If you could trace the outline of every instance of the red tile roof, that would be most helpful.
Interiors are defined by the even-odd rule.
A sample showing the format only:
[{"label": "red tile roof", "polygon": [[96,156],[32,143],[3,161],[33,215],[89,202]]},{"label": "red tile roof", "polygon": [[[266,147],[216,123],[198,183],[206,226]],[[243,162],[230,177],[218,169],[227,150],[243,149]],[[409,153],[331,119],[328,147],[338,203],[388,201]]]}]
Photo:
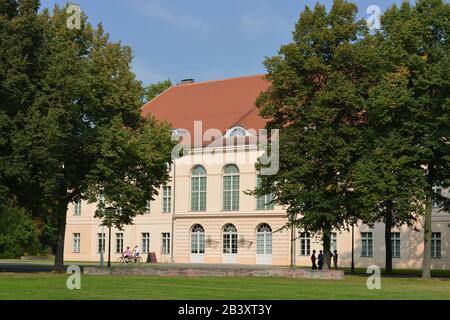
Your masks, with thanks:
[{"label": "red tile roof", "polygon": [[256,100],[260,93],[268,88],[269,84],[264,75],[258,75],[244,77],[173,86],[142,107],[142,116],[145,117],[151,114],[159,120],[166,121],[175,129],[187,129],[191,134],[193,140],[194,130],[194,121],[202,121],[203,131],[215,128],[225,134],[227,130],[235,126],[239,126],[249,129],[259,130],[265,127],[266,121],[259,116],[259,111],[255,104]]}]

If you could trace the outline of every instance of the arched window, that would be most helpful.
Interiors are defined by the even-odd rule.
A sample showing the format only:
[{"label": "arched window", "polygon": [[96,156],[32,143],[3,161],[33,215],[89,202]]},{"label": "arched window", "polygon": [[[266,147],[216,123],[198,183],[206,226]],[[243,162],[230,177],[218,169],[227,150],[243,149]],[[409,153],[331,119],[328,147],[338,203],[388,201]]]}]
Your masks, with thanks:
[{"label": "arched window", "polygon": [[244,137],[249,135],[248,131],[242,127],[238,126],[232,128],[227,131],[226,137]]},{"label": "arched window", "polygon": [[265,224],[260,224],[257,229],[257,238],[256,240],[257,254],[262,254],[267,255],[272,254],[272,231],[271,227],[267,224],[263,223]]},{"label": "arched window", "polygon": [[204,229],[201,225],[197,224],[192,227],[191,232],[191,253],[194,254],[204,254],[205,252],[205,233]]},{"label": "arched window", "polygon": [[205,169],[202,165],[197,165],[192,169],[191,176],[191,211],[197,212],[206,211],[206,201],[207,179],[207,174]]},{"label": "arched window", "polygon": [[239,204],[240,182],[240,175],[239,170],[237,166],[233,164],[229,164],[224,167],[223,184],[223,211],[239,211]]},{"label": "arched window", "polygon": [[237,254],[237,231],[236,227],[232,224],[228,224],[224,226],[223,231],[223,253],[226,254]]}]

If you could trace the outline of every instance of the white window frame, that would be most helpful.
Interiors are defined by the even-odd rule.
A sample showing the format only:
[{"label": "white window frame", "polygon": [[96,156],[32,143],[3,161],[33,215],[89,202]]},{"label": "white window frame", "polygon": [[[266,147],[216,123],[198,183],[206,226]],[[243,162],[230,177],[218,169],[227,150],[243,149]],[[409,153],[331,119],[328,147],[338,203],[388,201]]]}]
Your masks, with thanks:
[{"label": "white window frame", "polygon": [[201,255],[205,254],[205,231],[202,225],[196,224],[191,229],[191,254],[197,255]]},{"label": "white window frame", "polygon": [[151,236],[149,232],[143,232],[142,234],[141,232],[141,236],[142,252],[144,254],[148,254],[150,251]]},{"label": "white window frame", "polygon": [[170,253],[171,233],[162,233],[162,241],[161,254],[165,255],[169,255]]},{"label": "white window frame", "polygon": [[[190,202],[191,200],[190,210],[193,212],[207,212],[207,172],[204,167],[200,165],[196,165],[191,171],[191,195]],[[195,172],[197,168],[201,168],[203,172],[199,174]],[[197,189],[194,189],[194,181],[197,185]],[[196,202],[197,206],[195,206],[194,198],[196,198]],[[204,180],[204,189],[201,187]]]},{"label": "white window frame", "polygon": [[361,232],[361,257],[373,257],[373,232]]},{"label": "white window frame", "polygon": [[98,233],[97,236],[98,241],[97,242],[97,253],[99,254],[103,252],[104,253],[105,253],[106,243],[106,237],[105,233]]},{"label": "white window frame", "polygon": [[[234,211],[240,211],[240,171],[238,166],[234,164],[229,164],[224,166],[223,170],[222,187],[222,210],[227,212]],[[227,168],[230,168],[233,167],[237,169],[237,172],[230,173],[226,173]],[[228,177],[230,179],[229,188],[226,189],[226,185],[225,181]],[[227,207],[226,198],[227,198],[226,194],[229,195],[229,207]],[[233,187],[237,184],[237,188]],[[234,200],[237,196],[237,201]]]},{"label": "white window frame", "polygon": [[[259,211],[269,211],[274,210],[274,201],[273,203],[274,198],[274,194],[270,193],[259,197],[256,197],[256,210]],[[261,187],[261,176],[257,174],[257,187]]]},{"label": "white window frame", "polygon": [[226,224],[223,228],[222,235],[223,243],[222,250],[223,248],[222,253],[225,255],[237,255],[238,251],[238,232],[236,227],[232,224]]},{"label": "white window frame", "polygon": [[116,244],[115,248],[116,250],[116,254],[122,254],[124,251],[124,234],[122,233],[117,233],[115,234],[116,240],[115,244]]},{"label": "white window frame", "polygon": [[434,232],[432,233],[431,246],[431,255],[432,259],[434,259],[438,260],[442,258],[442,236],[441,232]]},{"label": "white window frame", "polygon": [[392,257],[395,258],[401,258],[401,236],[400,232],[392,232],[391,235],[391,239]]},{"label": "white window frame", "polygon": [[336,249],[337,251],[337,234],[336,232],[332,232],[331,235],[331,240],[330,238],[331,244],[331,250],[333,254]]},{"label": "white window frame", "polygon": [[432,206],[433,209],[437,209],[441,208],[442,204],[441,202],[434,198],[434,194],[437,194],[442,195],[442,187],[440,186],[435,186],[431,189],[433,189],[433,193]]},{"label": "white window frame", "polygon": [[172,191],[171,186],[164,186],[163,189],[163,205],[162,212],[165,213],[171,213],[171,209],[172,203],[171,205],[172,197]]},{"label": "white window frame", "polygon": [[300,242],[300,256],[310,256],[311,252],[311,234],[308,232],[301,232],[299,236]]},{"label": "white window frame", "polygon": [[74,216],[81,216],[81,204],[82,204],[81,200],[77,200],[79,201],[75,201],[74,206]]},{"label": "white window frame", "polygon": [[79,233],[73,233],[73,243],[72,250],[73,248],[73,253],[80,253],[81,249],[81,234]]}]

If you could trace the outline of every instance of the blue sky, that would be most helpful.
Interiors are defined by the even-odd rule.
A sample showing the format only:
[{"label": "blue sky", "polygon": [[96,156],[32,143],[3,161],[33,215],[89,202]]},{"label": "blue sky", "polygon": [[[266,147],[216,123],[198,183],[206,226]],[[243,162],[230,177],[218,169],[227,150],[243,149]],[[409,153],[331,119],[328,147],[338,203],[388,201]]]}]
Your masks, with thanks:
[{"label": "blue sky", "polygon": [[[263,61],[264,57],[276,54],[281,45],[290,42],[292,31],[300,13],[306,5],[313,6],[317,1],[278,0],[105,0],[79,0],[74,2],[87,14],[90,22],[95,25],[102,22],[111,39],[132,47],[134,54],[133,69],[138,79],[147,84],[170,78],[175,83],[184,78],[193,78],[197,81],[203,81],[264,73]],[[366,11],[369,5],[377,5],[383,10],[401,0],[358,0],[359,17],[369,17]],[[56,4],[64,5],[68,0],[41,0],[41,7],[52,7]],[[329,7],[332,0],[321,1]]]}]

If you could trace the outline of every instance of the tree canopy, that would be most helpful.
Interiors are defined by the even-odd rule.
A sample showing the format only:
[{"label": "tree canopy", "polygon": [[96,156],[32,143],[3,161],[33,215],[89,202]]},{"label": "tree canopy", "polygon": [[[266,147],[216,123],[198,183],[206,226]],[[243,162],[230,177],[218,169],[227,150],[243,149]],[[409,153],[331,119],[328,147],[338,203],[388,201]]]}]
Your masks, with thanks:
[{"label": "tree canopy", "polygon": [[[2,1],[0,8],[7,8],[8,15],[2,14],[0,22],[6,27],[0,34],[1,47],[0,60],[5,66],[6,73],[0,76],[1,116],[9,119],[9,141],[3,143],[1,177],[20,205],[39,215],[53,218],[58,228],[58,239],[55,265],[60,272],[63,267],[64,241],[67,207],[69,203],[80,200],[97,201],[99,193],[103,192],[106,202],[116,208],[124,208],[116,213],[124,223],[131,223],[135,216],[144,212],[148,200],[152,199],[160,186],[168,180],[168,165],[171,161],[172,144],[169,127],[152,118],[144,119],[140,116],[143,88],[130,69],[132,53],[130,48],[111,41],[101,25],[94,28],[87,21],[87,17],[83,14],[80,29],[67,29],[67,16],[65,8],[55,7],[51,15],[47,10],[38,14],[39,1]],[[4,46],[10,40],[10,46]]]}]

